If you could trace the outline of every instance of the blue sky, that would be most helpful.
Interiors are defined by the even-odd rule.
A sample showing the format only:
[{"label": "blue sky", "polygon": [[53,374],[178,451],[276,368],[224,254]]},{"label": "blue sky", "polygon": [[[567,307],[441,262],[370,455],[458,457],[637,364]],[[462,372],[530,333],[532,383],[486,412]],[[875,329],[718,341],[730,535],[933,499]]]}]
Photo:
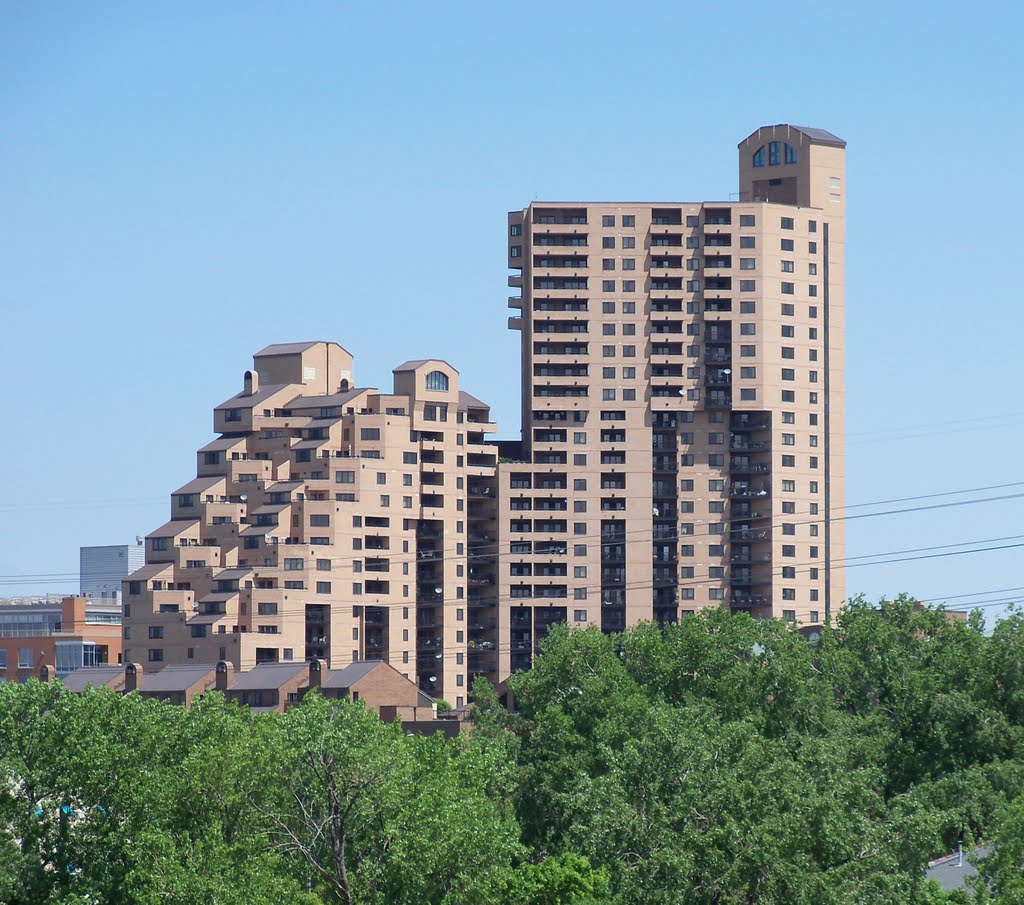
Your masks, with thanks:
[{"label": "blue sky", "polygon": [[[1024,15],[1016,3],[988,3],[983,14],[963,4],[681,3],[352,4],[339,3],[4,4],[0,12],[0,351],[7,398],[0,451],[9,487],[0,506],[0,595],[74,589],[78,545],[127,542],[166,520],[169,492],[194,474],[195,450],[212,436],[212,407],[237,391],[253,352],[269,342],[337,339],[356,355],[359,383],[389,387],[392,367],[410,357],[439,356],[459,366],[467,389],[491,403],[506,436],[518,435],[518,336],[506,330],[505,214],[536,199],[727,199],[737,188],[735,144],[762,123],[791,122],[828,128],[849,141],[847,263],[848,501],[853,504],[1021,481],[1024,404],[1019,395],[1024,309],[1016,278],[1024,194],[1017,165],[1023,134],[1020,37]],[[850,521],[849,556],[1024,536],[1024,498]],[[930,599],[1024,585],[1021,548],[850,569],[848,587],[874,597],[906,590]]]}]

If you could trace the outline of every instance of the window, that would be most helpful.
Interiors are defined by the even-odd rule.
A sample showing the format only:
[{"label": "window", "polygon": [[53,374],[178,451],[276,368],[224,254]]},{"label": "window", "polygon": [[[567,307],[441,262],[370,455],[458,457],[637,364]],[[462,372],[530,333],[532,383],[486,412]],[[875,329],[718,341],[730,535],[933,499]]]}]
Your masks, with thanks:
[{"label": "window", "polygon": [[795,369],[783,368],[781,374],[782,380],[789,381],[795,380]]},{"label": "window", "polygon": [[782,272],[790,273],[795,272],[795,265],[793,261],[789,260],[781,260],[781,266]]},{"label": "window", "polygon": [[756,324],[752,323],[740,323],[740,335],[756,335]]},{"label": "window", "polygon": [[622,291],[625,292],[630,293],[635,291],[635,280],[624,280],[622,284]]},{"label": "window", "polygon": [[579,622],[587,622],[587,610],[574,610],[574,621]]},{"label": "window", "polygon": [[380,428],[360,428],[360,439],[366,441],[380,441]]},{"label": "window", "polygon": [[740,345],[740,357],[756,357],[756,346],[750,345]]},{"label": "window", "polygon": [[164,652],[163,649],[148,649],[148,658],[149,662],[162,662],[164,658],[163,656]]},{"label": "window", "polygon": [[756,217],[752,214],[740,214],[740,227],[752,227],[756,225]]},{"label": "window", "polygon": [[782,217],[780,220],[780,228],[790,230],[794,229],[794,222],[793,218],[787,217]]},{"label": "window", "polygon": [[797,162],[796,149],[786,142],[785,147],[785,164],[792,164]]},{"label": "window", "polygon": [[756,313],[756,303],[753,301],[740,301],[740,313],[747,314],[752,314]]},{"label": "window", "polygon": [[622,226],[626,228],[635,228],[635,215],[622,215]]},{"label": "window", "polygon": [[509,256],[513,258],[521,257],[522,253],[522,245],[514,245],[510,247]]},{"label": "window", "polygon": [[752,161],[753,167],[758,168],[765,166],[765,149],[763,145],[753,154]]},{"label": "window", "polygon": [[522,228],[520,224],[511,224],[510,227],[510,236],[518,236],[522,234]]},{"label": "window", "polygon": [[754,270],[756,262],[754,258],[740,258],[740,270]]},{"label": "window", "polygon": [[769,164],[771,166],[778,166],[781,162],[781,142],[773,141],[768,144]]},{"label": "window", "polygon": [[284,563],[284,569],[287,571],[295,571],[304,569],[304,558],[285,558]]},{"label": "window", "polygon": [[756,290],[756,280],[740,280],[739,284],[741,292],[752,292]]},{"label": "window", "polygon": [[751,366],[745,366],[740,368],[740,374],[741,378],[746,379],[752,379],[756,378],[756,368]]},{"label": "window", "polygon": [[782,455],[781,459],[783,467],[795,467],[795,456],[791,455]]},{"label": "window", "polygon": [[631,258],[622,258],[622,270],[635,270],[635,259]]},{"label": "window", "polygon": [[275,602],[259,602],[257,605],[257,611],[259,616],[270,616],[278,614],[278,604]]},{"label": "window", "polygon": [[791,295],[795,293],[795,287],[794,283],[790,282],[781,282],[781,294],[789,294]]},{"label": "window", "polygon": [[316,581],[316,593],[321,594],[330,594],[332,585],[331,582],[323,581]]},{"label": "window", "polygon": [[615,215],[602,215],[602,227],[615,227]]},{"label": "window", "polygon": [[447,375],[439,371],[432,371],[426,375],[426,390],[447,392],[449,388],[449,379]]},{"label": "window", "polygon": [[781,350],[781,357],[784,359],[795,359],[795,351],[794,347],[789,347],[783,346]]},{"label": "window", "polygon": [[635,237],[622,237],[621,244],[623,249],[631,249],[635,248]]},{"label": "window", "polygon": [[602,292],[615,292],[615,280],[602,280]]},{"label": "window", "polygon": [[602,269],[606,271],[611,271],[615,269],[615,260],[613,259],[606,258],[602,260]]},{"label": "window", "polygon": [[609,249],[615,249],[615,237],[611,236],[607,236],[602,238],[602,248]]}]

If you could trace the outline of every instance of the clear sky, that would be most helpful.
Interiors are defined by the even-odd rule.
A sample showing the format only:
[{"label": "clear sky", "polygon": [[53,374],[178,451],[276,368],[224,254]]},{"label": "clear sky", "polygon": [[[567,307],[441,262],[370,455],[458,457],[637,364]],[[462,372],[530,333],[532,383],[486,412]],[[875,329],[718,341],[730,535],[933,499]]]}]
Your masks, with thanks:
[{"label": "clear sky", "polygon": [[[332,338],[355,353],[358,383],[389,388],[392,367],[409,358],[442,356],[460,368],[465,388],[491,403],[506,436],[518,436],[518,335],[506,330],[505,214],[534,200],[727,200],[737,187],[736,143],[762,124],[788,122],[825,128],[848,140],[847,355],[850,505],[1023,481],[1024,401],[1019,396],[1024,310],[1019,278],[1024,191],[1019,165],[1024,128],[1023,11],[1018,3],[369,3],[10,3],[0,6],[0,359],[5,385],[0,451],[7,489],[0,504],[0,595],[74,589],[79,545],[129,542],[166,521],[170,491],[194,476],[195,450],[212,437],[212,407],[239,390],[253,352],[271,342]],[[942,545],[991,546],[1024,542],[1024,497],[849,521],[850,557]],[[909,591],[927,599],[1024,586],[1024,547],[850,569],[848,587],[875,597]],[[951,496],[903,504],[912,507],[965,499]],[[972,497],[1024,493],[1024,484]]]}]

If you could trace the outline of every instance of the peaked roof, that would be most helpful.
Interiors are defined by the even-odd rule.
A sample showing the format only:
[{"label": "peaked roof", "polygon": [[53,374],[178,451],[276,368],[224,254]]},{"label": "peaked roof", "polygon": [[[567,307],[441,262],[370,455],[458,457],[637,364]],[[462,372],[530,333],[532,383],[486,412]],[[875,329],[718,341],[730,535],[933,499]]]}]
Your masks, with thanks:
[{"label": "peaked roof", "polygon": [[123,677],[124,667],[118,665],[108,666],[82,667],[60,678],[63,684],[72,692],[81,692],[90,686],[98,688],[105,686],[120,679],[123,685]]},{"label": "peaked roof", "polygon": [[280,688],[283,684],[299,675],[307,672],[309,664],[305,661],[260,664],[247,671],[238,673],[228,689],[230,692],[241,690],[263,690]]},{"label": "peaked roof", "polygon": [[211,686],[215,680],[216,664],[170,664],[155,672],[147,673],[144,670],[138,689],[140,693],[179,692],[184,692],[197,683],[209,679]]},{"label": "peaked roof", "polygon": [[802,133],[812,140],[821,143],[834,144],[845,147],[847,142],[834,134],[826,130],[818,128],[792,125],[792,128]]},{"label": "peaked roof", "polygon": [[443,364],[450,368],[458,374],[458,370],[444,359],[419,359],[406,361],[393,369],[393,372],[399,372],[415,370],[424,365],[430,363],[436,363]]},{"label": "peaked roof", "polygon": [[331,670],[327,680],[322,683],[325,688],[349,688],[356,682],[364,677],[378,667],[388,665],[382,660],[366,660],[355,662],[339,670]]},{"label": "peaked roof", "polygon": [[813,143],[846,148],[846,141],[826,130],[818,128],[801,126],[785,123],[770,125],[761,126],[737,145],[741,146],[765,130],[791,130],[803,135]]},{"label": "peaked roof", "polygon": [[489,411],[490,406],[466,391],[459,390],[458,403],[459,410],[474,409],[488,409]]},{"label": "peaked roof", "polygon": [[263,349],[256,353],[256,357],[293,354],[299,353],[315,346],[324,341],[310,341],[305,342],[274,344],[269,345]]}]

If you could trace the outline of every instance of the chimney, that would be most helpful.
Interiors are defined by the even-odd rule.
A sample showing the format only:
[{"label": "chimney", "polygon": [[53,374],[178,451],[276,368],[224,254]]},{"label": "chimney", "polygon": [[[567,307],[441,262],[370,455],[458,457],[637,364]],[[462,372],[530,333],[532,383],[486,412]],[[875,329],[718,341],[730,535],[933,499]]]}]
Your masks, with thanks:
[{"label": "chimney", "polygon": [[143,667],[137,663],[129,663],[125,668],[125,674],[124,691],[126,694],[136,691],[143,676]]},{"label": "chimney", "polygon": [[248,396],[255,395],[259,389],[259,376],[257,371],[253,370],[247,370],[244,374],[244,386],[243,395]]},{"label": "chimney", "polygon": [[51,682],[56,676],[56,670],[54,665],[50,664],[44,664],[40,666],[39,675],[39,681],[46,683]]},{"label": "chimney", "polygon": [[61,630],[66,633],[80,631],[85,622],[86,610],[86,598],[79,596],[69,596],[62,599],[62,619]]},{"label": "chimney", "polygon": [[233,665],[225,661],[219,661],[216,666],[215,675],[215,690],[222,693],[226,694],[229,686],[233,677],[234,668]]},{"label": "chimney", "polygon": [[324,660],[320,659],[314,659],[309,662],[309,688],[319,688],[326,679],[328,671]]}]

